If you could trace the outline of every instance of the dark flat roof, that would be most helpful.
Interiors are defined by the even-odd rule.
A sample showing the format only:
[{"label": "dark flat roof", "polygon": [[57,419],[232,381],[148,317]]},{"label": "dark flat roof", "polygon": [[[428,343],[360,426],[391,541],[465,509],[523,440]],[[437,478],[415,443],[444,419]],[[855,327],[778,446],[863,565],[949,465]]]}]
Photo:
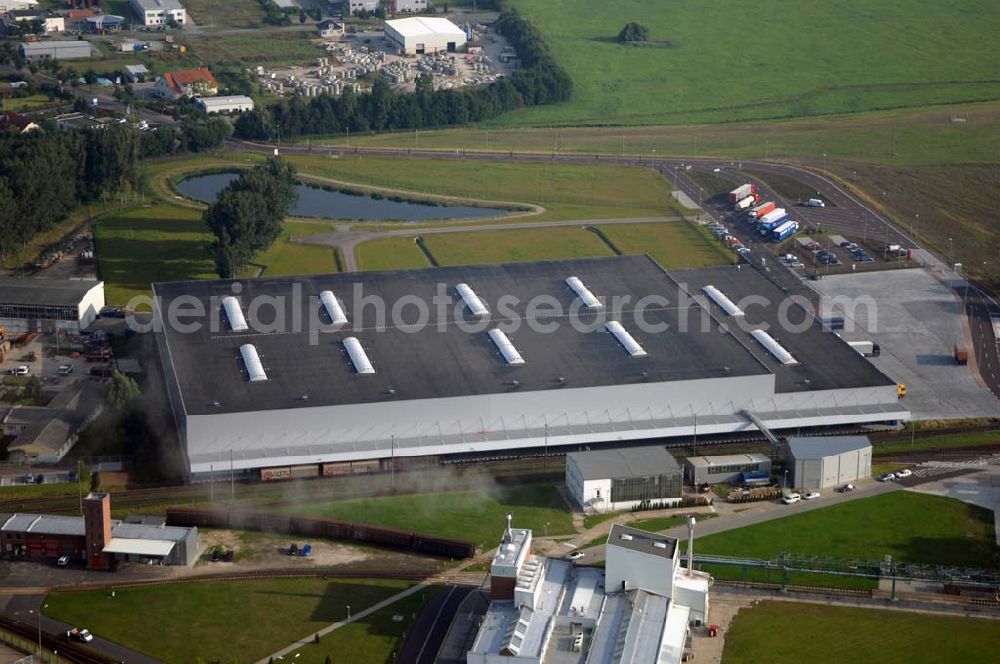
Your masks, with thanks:
[{"label": "dark flat roof", "polygon": [[[776,376],[776,393],[891,385],[895,383],[833,333],[825,330],[816,318],[796,305],[788,309],[787,319],[793,326],[808,318],[813,322],[803,331],[786,331],[780,322],[779,306],[786,296],[782,290],[756,270],[745,266],[740,270],[734,266],[671,271],[671,276],[686,285],[693,295],[708,303],[712,312],[728,325],[733,332]],[[703,295],[702,288],[706,285],[713,285],[735,303],[747,297],[762,297],[771,303],[765,306],[748,303],[745,307],[745,320],[749,329],[766,323],[769,327],[768,333],[780,343],[799,363],[794,365],[783,365],[747,332],[733,324],[734,320]]]},{"label": "dark flat roof", "polygon": [[607,542],[607,546],[615,546],[669,559],[673,558],[678,540],[675,538],[650,532],[616,523],[612,527]]},{"label": "dark flat roof", "polygon": [[792,456],[796,459],[818,459],[841,454],[846,452],[859,450],[871,447],[871,443],[867,436],[857,435],[859,436],[816,436],[812,437],[798,436],[788,437],[787,441]]},{"label": "dark flat roof", "polygon": [[[699,320],[700,305],[690,302],[679,303],[675,282],[651,259],[642,255],[574,260],[239,280],[244,315],[258,295],[285,298],[282,332],[231,332],[222,313],[221,328],[182,333],[167,324],[165,335],[188,414],[200,414],[428,398],[616,385],[767,374],[771,372],[737,339],[716,329],[679,332],[682,315]],[[511,318],[498,304],[501,297],[516,296],[521,303],[509,307],[523,323],[528,300],[543,294],[566,311],[578,298],[563,280],[576,274],[597,297],[627,296],[631,299],[618,318],[648,354],[644,357],[629,357],[622,345],[599,324],[597,332],[579,332],[564,318],[541,313],[534,318],[560,324],[553,333],[534,332],[525,325],[507,335],[527,363],[508,367],[485,331],[497,320],[475,332],[464,331],[454,321],[455,285],[465,281],[499,318]],[[379,327],[375,306],[364,305],[360,319],[354,301],[356,288],[387,303],[387,311],[404,296],[432,304],[439,283],[453,300],[439,328],[437,306],[430,305],[431,323],[423,329]],[[233,294],[233,280],[157,283],[153,289],[163,311],[179,296],[193,296],[208,311],[219,312],[221,297]],[[318,334],[318,343],[311,345],[308,331],[292,332],[295,308],[305,312],[306,323],[319,308],[318,294],[328,288],[338,296],[350,322],[344,329]],[[375,375],[357,375],[340,342],[347,336],[357,336],[375,368]],[[254,344],[269,380],[249,383],[239,355],[240,344]],[[669,305],[647,308],[644,318],[651,323],[667,323],[666,331],[643,333],[634,316],[635,303],[647,296],[667,297]],[[476,321],[463,306],[458,316],[471,324]],[[263,308],[262,321],[271,323],[273,309]],[[597,314],[580,312],[580,321],[593,322]],[[406,308],[405,321],[415,320],[416,307]]]},{"label": "dark flat roof", "polygon": [[0,278],[0,304],[76,306],[89,291],[102,282],[92,280],[66,280],[27,278]]},{"label": "dark flat roof", "polygon": [[645,477],[680,472],[680,466],[670,452],[660,446],[648,446],[617,449],[594,450],[570,453],[567,457],[573,460],[584,480],[605,479],[616,479],[636,477]]}]

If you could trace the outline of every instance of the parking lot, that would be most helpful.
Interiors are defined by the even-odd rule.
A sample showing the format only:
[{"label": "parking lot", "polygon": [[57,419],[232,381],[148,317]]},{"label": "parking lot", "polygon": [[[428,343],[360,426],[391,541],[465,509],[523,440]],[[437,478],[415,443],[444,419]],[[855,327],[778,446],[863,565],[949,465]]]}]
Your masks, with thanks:
[{"label": "parking lot", "polygon": [[[843,315],[847,324],[842,336],[849,341],[872,340],[881,346],[881,355],[870,359],[873,364],[893,379],[907,386],[906,405],[917,419],[946,419],[996,416],[1000,409],[1000,403],[973,373],[971,365],[959,366],[953,356],[955,343],[969,346],[968,334],[959,302],[952,290],[923,268],[906,270],[837,275],[810,284],[822,295],[820,315]],[[831,305],[831,298],[843,297],[846,304]]]}]

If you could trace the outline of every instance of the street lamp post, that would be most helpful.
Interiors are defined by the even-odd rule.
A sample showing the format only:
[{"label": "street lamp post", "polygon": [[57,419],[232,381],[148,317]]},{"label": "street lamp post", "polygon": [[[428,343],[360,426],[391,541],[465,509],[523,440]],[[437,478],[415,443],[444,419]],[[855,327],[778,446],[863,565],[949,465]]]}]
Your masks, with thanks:
[{"label": "street lamp post", "polygon": [[953,269],[953,237],[948,237],[949,245],[949,258],[948,263],[949,267]]},{"label": "street lamp post", "polygon": [[348,603],[348,605],[346,605],[347,615],[347,619],[350,620],[351,618],[351,607]]}]

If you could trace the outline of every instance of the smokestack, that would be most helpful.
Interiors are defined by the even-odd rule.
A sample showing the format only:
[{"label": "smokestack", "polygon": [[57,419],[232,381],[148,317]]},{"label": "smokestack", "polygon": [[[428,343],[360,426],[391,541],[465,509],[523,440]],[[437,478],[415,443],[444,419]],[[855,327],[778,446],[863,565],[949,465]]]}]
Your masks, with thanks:
[{"label": "smokestack", "polygon": [[688,517],[688,521],[687,523],[689,535],[687,554],[687,572],[689,576],[693,576],[693,558],[694,536],[694,532],[696,521],[696,519],[693,515]]},{"label": "smokestack", "polygon": [[506,527],[504,535],[504,540],[507,544],[513,540],[511,527],[512,521],[512,514],[507,512],[506,517]]}]

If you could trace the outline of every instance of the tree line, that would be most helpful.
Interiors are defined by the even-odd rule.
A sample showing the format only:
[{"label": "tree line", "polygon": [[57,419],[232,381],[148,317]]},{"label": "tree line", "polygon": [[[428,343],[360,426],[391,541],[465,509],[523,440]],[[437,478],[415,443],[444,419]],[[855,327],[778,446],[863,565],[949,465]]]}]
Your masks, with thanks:
[{"label": "tree line", "polygon": [[375,78],[370,92],[356,93],[349,89],[339,96],[324,95],[308,98],[296,95],[242,114],[236,122],[235,134],[244,139],[267,140],[284,137],[290,138],[303,135],[414,129],[466,124],[485,120],[522,107],[555,103],[567,100],[572,96],[572,81],[564,69],[555,61],[537,28],[523,17],[514,7],[500,2],[501,10],[495,26],[515,48],[520,57],[522,68],[488,85],[458,89],[433,89],[431,74],[417,76],[415,92],[397,93],[380,75]]},{"label": "tree line", "polygon": [[163,126],[154,131],[142,132],[128,125],[111,124],[98,129],[62,130],[51,120],[42,121],[41,129],[22,134],[12,130],[0,133],[0,230],[0,257],[4,257],[22,247],[36,235],[50,229],[67,218],[71,210],[81,204],[113,197],[120,192],[138,192],[144,188],[143,171],[138,163],[141,158],[203,150],[218,146],[232,134],[232,127],[226,118],[211,118],[205,121],[188,122],[181,126]]},{"label": "tree line", "polygon": [[204,212],[203,219],[216,238],[210,249],[220,278],[230,278],[246,267],[257,254],[269,248],[281,233],[283,221],[297,198],[294,166],[279,157],[272,157],[241,174],[220,192],[215,202]]}]

